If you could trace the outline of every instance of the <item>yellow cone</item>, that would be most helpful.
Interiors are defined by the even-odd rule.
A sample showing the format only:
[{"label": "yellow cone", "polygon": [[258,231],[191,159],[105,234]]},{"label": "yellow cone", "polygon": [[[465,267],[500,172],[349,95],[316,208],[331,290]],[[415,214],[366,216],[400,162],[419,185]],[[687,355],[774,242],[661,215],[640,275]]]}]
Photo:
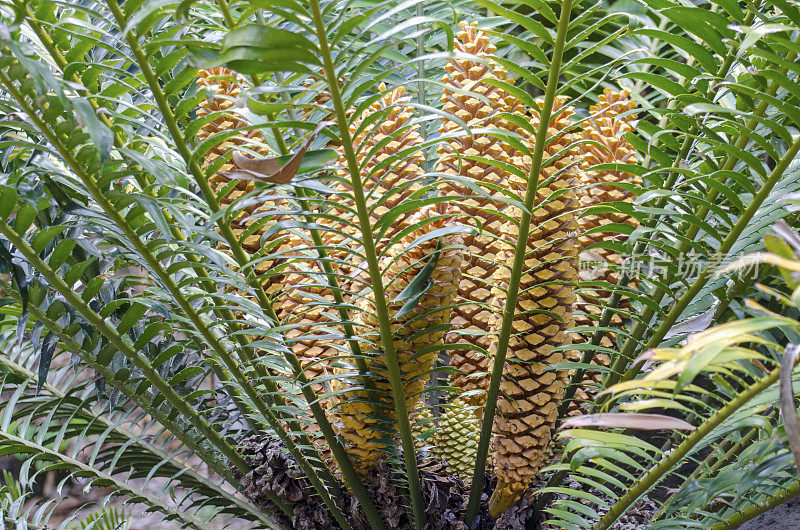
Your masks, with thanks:
[{"label": "yellow cone", "polygon": [[[409,411],[416,409],[443,338],[445,326],[450,320],[451,305],[455,297],[461,265],[460,235],[451,235],[431,239],[407,251],[406,247],[420,236],[439,226],[435,224],[426,224],[420,230],[413,232],[389,252],[382,261],[387,266],[384,276],[385,290],[393,337],[393,343],[400,367],[406,404]],[[331,414],[334,426],[344,441],[349,453],[354,456],[356,469],[365,474],[385,453],[388,445],[394,445],[395,425],[394,405],[372,294],[368,294],[357,302],[360,312],[356,319],[360,329],[360,336],[372,342],[372,347],[365,347],[366,362],[369,372],[378,375],[373,381],[373,387],[377,395],[377,402],[370,402],[368,396],[357,377],[342,378],[334,382],[334,390],[345,391],[335,398]],[[395,317],[404,305],[406,300],[394,301],[432,260],[435,264],[429,278],[429,285],[412,310],[403,316]],[[412,218],[411,223],[423,222],[437,215],[436,209],[428,206]],[[345,370],[337,368],[337,372],[344,374]]]}]

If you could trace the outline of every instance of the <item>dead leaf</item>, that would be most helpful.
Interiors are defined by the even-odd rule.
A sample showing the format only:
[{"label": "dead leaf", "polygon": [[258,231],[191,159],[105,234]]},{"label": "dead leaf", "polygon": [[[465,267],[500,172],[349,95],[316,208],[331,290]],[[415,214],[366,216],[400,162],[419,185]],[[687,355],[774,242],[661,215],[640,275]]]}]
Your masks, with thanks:
[{"label": "dead leaf", "polygon": [[790,447],[795,459],[796,466],[800,475],[800,417],[798,417],[797,408],[794,398],[794,392],[792,384],[792,373],[797,360],[798,354],[800,354],[800,345],[790,344],[785,348],[780,369],[780,411],[784,424]]},{"label": "dead leaf", "polygon": [[299,170],[303,157],[311,144],[322,129],[332,124],[332,122],[324,121],[319,124],[309,136],[300,148],[285,164],[281,164],[279,156],[265,159],[255,159],[246,156],[237,151],[233,153],[233,161],[239,170],[223,173],[227,178],[246,180],[253,180],[281,184],[288,184]]},{"label": "dead leaf", "polygon": [[654,353],[655,353],[653,349],[649,349],[644,352],[635,360],[634,360],[633,364],[638,364],[645,361],[649,361],[653,359],[654,357]]},{"label": "dead leaf", "polygon": [[713,304],[709,309],[702,313],[688,318],[676,324],[668,331],[663,340],[666,340],[679,335],[698,333],[707,329],[712,324],[719,302],[715,300]]},{"label": "dead leaf", "polygon": [[796,254],[800,255],[800,235],[783,220],[778,220],[772,227],[773,231],[787,243],[791,245],[794,249]]},{"label": "dead leaf", "polygon": [[561,428],[595,427],[624,428],[638,430],[660,430],[667,429],[694,430],[695,427],[683,420],[665,415],[642,413],[601,413],[584,415],[567,418],[562,424]]}]

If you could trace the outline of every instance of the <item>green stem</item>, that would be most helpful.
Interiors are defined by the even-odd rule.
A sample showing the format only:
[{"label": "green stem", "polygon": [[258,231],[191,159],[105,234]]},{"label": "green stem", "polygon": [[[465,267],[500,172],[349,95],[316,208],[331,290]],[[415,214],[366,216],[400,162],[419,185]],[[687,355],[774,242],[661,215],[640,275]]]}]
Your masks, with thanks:
[{"label": "green stem", "polygon": [[592,530],[604,530],[610,527],[629,507],[667,475],[670,470],[684,459],[692,449],[726,419],[747,402],[776,382],[780,375],[780,368],[776,368],[767,375],[742,390],[737,396],[704,422],[690,434],[670,453],[644,475],[621,497],[617,501],[600,521],[592,527]]},{"label": "green stem", "polygon": [[[771,191],[800,150],[800,136],[794,141],[781,159],[722,243],[717,251],[719,255],[724,256],[729,252]],[[641,350],[645,351],[658,346],[668,332],[686,308],[695,298],[706,284],[713,276],[717,269],[716,265],[710,265],[702,271],[697,279],[683,294],[664,318],[649,340]],[[620,378],[617,372],[611,372],[608,381],[608,386],[614,385],[617,381],[630,379],[638,373],[641,363],[633,366]],[[635,345],[630,348],[624,348],[621,357],[633,349]],[[628,342],[634,344],[633,337]]]},{"label": "green stem", "polygon": [[553,105],[558,88],[561,63],[569,24],[572,0],[562,0],[558,26],[540,119],[536,134],[534,148],[524,204],[519,224],[519,233],[516,243],[504,310],[490,382],[484,407],[481,431],[465,521],[466,525],[470,527],[479,511],[489,447],[492,435],[493,423],[515,312],[530,230],[531,220],[538,187],[538,179],[541,171],[544,151]]},{"label": "green stem", "polygon": [[795,482],[781,494],[770,499],[767,503],[752,505],[735,513],[725,520],[717,523],[712,526],[709,530],[723,530],[736,528],[767,511],[780,505],[792,499],[800,494],[800,482]]},{"label": "green stem", "polygon": [[[330,263],[323,239],[318,229],[310,227],[309,231],[317,253],[317,262],[323,270],[336,306],[349,347],[359,370],[359,375],[368,393],[368,398],[373,402],[377,403],[378,397],[369,375],[369,371],[360,346],[355,333],[337,277]],[[303,188],[296,188],[298,202],[304,212],[312,212],[308,194]],[[282,155],[288,155],[290,152],[278,128],[273,126],[272,131]],[[307,223],[311,226],[315,224],[312,215],[304,215]],[[275,121],[274,115],[268,115],[269,121]],[[253,79],[257,84],[257,77],[252,75]]]},{"label": "green stem", "polygon": [[228,27],[232,29],[236,26],[236,23],[231,15],[228,3],[226,0],[217,0],[217,3],[222,13]]},{"label": "green stem", "polygon": [[309,0],[328,86],[335,109],[336,119],[351,180],[359,224],[363,239],[364,251],[373,290],[375,307],[379,322],[381,340],[385,356],[402,446],[415,527],[421,530],[425,523],[426,518],[422,499],[419,474],[416,461],[416,453],[404,395],[402,377],[398,359],[395,351],[387,304],[369,215],[366,204],[360,170],[339,88],[339,84],[327,40],[327,33],[321,13],[318,0]]},{"label": "green stem", "polygon": [[[669,189],[674,187],[680,174],[678,171],[691,149],[693,143],[690,137],[700,129],[697,125],[692,125],[687,133],[664,183],[661,189]],[[624,355],[617,356],[618,362],[623,364],[630,357],[638,339],[648,328],[641,322],[648,322],[653,314],[651,307],[647,306],[644,310],[645,314],[636,325],[631,335],[624,345]],[[564,417],[570,402],[581,383],[585,373],[585,369],[577,369],[573,374],[565,391],[564,398],[559,408],[559,418]],[[621,291],[615,290],[602,313],[597,327],[608,327],[624,295]],[[734,63],[736,57],[735,50],[732,46],[716,74],[716,78],[721,79],[725,77]],[[643,223],[643,227],[653,229],[661,219],[661,215],[652,215],[647,221]],[[598,346],[605,335],[605,331],[595,331],[590,342],[594,346]],[[594,349],[587,349],[582,356],[581,363],[588,364],[592,361],[594,354]],[[634,256],[639,255],[645,251],[648,244],[644,241],[636,244],[633,252]],[[620,280],[619,285],[627,285],[634,279],[626,270]],[[754,11],[749,11],[744,21],[745,26],[751,24],[755,16]],[[666,203],[667,198],[659,198],[653,207],[657,209],[663,208]],[[652,297],[658,302],[663,298],[663,294],[658,288]],[[691,79],[684,79],[682,84],[686,89],[690,88]],[[709,88],[704,95],[707,99],[713,89],[713,84],[709,82]],[[746,138],[742,137],[738,139],[737,146],[741,142],[746,142]],[[649,155],[642,164],[648,166]],[[660,135],[655,142],[661,142]],[[777,89],[777,83],[772,84]]]}]

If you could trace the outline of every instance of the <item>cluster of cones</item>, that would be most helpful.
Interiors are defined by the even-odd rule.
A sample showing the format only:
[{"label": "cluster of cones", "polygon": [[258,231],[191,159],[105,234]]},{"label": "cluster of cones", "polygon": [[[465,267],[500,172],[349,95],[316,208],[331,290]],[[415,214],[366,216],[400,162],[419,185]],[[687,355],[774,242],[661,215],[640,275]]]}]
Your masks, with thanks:
[{"label": "cluster of cones", "polygon": [[[579,279],[602,279],[615,286],[621,259],[615,251],[614,237],[601,230],[608,223],[636,224],[629,215],[610,209],[582,216],[587,207],[608,202],[631,201],[634,194],[617,183],[639,184],[630,173],[596,168],[601,163],[635,163],[635,152],[622,135],[632,129],[634,104],[625,92],[605,91],[584,122],[578,124],[565,98],[557,98],[551,111],[543,167],[537,177],[528,238],[519,242],[521,204],[529,186],[535,132],[539,126],[543,103],[537,100],[532,108],[502,87],[514,83],[494,56],[495,46],[475,25],[462,24],[456,45],[459,56],[447,62],[441,108],[455,119],[442,119],[433,183],[426,173],[422,134],[404,89],[382,90],[369,109],[352,119],[350,129],[382,273],[394,348],[400,364],[406,405],[415,417],[417,434],[435,427],[426,443],[463,478],[473,473],[482,407],[488,385],[516,249],[524,249],[524,262],[493,430],[491,466],[496,485],[488,507],[495,518],[524,494],[546,461],[557,411],[570,372],[547,368],[575,357],[563,346],[586,339],[569,332],[573,326],[594,324],[607,289],[575,289]],[[324,400],[332,423],[361,475],[367,476],[396,446],[394,408],[371,284],[363,258],[362,234],[343,148],[327,195],[309,200],[317,228],[316,239],[302,230],[268,231],[275,221],[294,217],[287,199],[269,199],[237,209],[243,195],[258,193],[254,183],[226,178],[231,150],[246,147],[260,154],[258,130],[248,130],[212,147],[204,161],[222,205],[235,210],[230,221],[243,246],[259,263],[254,269],[275,301],[275,308],[295,352],[319,393],[333,396]],[[247,126],[228,113],[241,85],[233,73],[221,69],[201,72],[199,83],[215,91],[199,111],[206,122],[199,134],[201,139]],[[453,374],[448,382],[455,392],[432,413],[422,400],[427,380],[439,356],[447,355]],[[590,252],[613,266],[598,278],[579,275],[578,255]],[[353,362],[354,341],[343,340],[341,307],[348,307],[363,364]],[[408,305],[409,292],[422,275],[426,288]],[[323,108],[327,97],[321,92],[313,103]],[[602,345],[611,348],[615,337],[608,333]],[[457,229],[464,225],[477,228],[471,234]],[[479,132],[467,135],[460,122]],[[433,204],[427,197],[446,198]],[[585,389],[577,397],[589,398]]]}]

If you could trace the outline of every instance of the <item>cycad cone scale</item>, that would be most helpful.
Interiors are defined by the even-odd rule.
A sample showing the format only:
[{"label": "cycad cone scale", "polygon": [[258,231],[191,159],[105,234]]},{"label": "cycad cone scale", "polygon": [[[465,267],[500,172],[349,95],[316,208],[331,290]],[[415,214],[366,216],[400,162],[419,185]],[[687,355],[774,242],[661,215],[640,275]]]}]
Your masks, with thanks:
[{"label": "cycad cone scale", "polygon": [[[632,203],[635,198],[634,192],[616,185],[622,183],[637,186],[641,185],[641,177],[618,170],[594,169],[601,164],[635,164],[637,159],[634,149],[623,135],[633,130],[631,123],[637,117],[630,113],[636,106],[626,89],[618,93],[606,88],[596,104],[590,107],[588,119],[582,123],[580,154],[582,165],[578,206],[582,212],[588,208],[606,203],[617,205],[623,202]],[[625,212],[607,210],[602,213],[582,213],[578,220],[580,259],[582,264],[595,263],[599,265],[597,271],[592,267],[581,267],[580,276],[581,281],[604,281],[616,286],[620,279],[618,268],[623,266],[623,258],[614,250],[608,247],[608,243],[624,241],[627,235],[598,231],[602,227],[609,224],[638,226],[637,220]],[[602,312],[602,305],[611,296],[611,292],[593,287],[580,289],[577,294],[575,326],[595,326]],[[570,414],[580,414],[582,404],[590,401],[593,387],[600,387],[600,373],[587,372],[575,395],[576,400],[571,403]],[[603,335],[599,346],[609,349],[615,348],[615,334],[610,331]],[[611,357],[603,352],[595,352],[592,363],[609,367]],[[614,313],[609,323],[610,327],[619,327],[623,321],[619,313]],[[631,310],[629,303],[624,298],[618,306],[622,312]],[[585,342],[591,333],[585,336],[575,335],[574,342]],[[574,361],[581,361],[581,352],[575,351]]]},{"label": "cycad cone scale", "polygon": [[[440,349],[445,326],[450,321],[450,307],[455,297],[461,266],[460,236],[452,235],[429,240],[407,252],[404,247],[438,225],[428,221],[436,215],[434,208],[425,208],[412,218],[411,223],[429,223],[403,240],[396,250],[392,248],[386,256],[385,290],[393,337],[393,344],[402,373],[404,395],[408,411],[415,409],[419,402],[436,354]],[[332,415],[334,425],[354,459],[354,465],[363,475],[395,444],[395,422],[394,406],[373,299],[371,294],[356,302],[361,311],[356,320],[362,330],[360,336],[372,342],[373,346],[364,350],[368,371],[378,376],[373,381],[373,388],[377,395],[378,403],[369,401],[368,394],[356,377],[353,381],[342,377],[334,381],[334,390],[345,391],[335,399]],[[400,317],[394,317],[404,304],[403,300],[393,301],[432,260],[435,264],[429,278],[430,285],[410,312]],[[359,387],[358,390],[346,391],[351,386]]]},{"label": "cycad cone scale", "polygon": [[415,434],[418,439],[424,432],[431,432],[425,441],[431,448],[433,455],[446,461],[451,472],[455,472],[463,480],[468,484],[474,470],[480,436],[479,421],[474,411],[474,407],[461,397],[457,397],[443,407],[442,414],[435,419],[427,408],[416,414],[416,429]]},{"label": "cycad cone scale", "polygon": [[[576,161],[571,146],[576,138],[569,130],[571,109],[564,107],[564,99],[557,99],[549,125],[544,160],[552,159],[539,176],[530,234],[525,246],[524,266],[493,433],[493,465],[499,483],[490,501],[490,512],[496,517],[522,495],[543,465],[567,375],[565,371],[544,371],[551,364],[564,360],[564,353],[552,349],[570,343],[566,330],[571,327],[577,266],[575,195]],[[476,134],[474,138],[456,137],[441,149],[440,167],[443,172],[473,179],[477,185],[496,185],[500,189],[486,188],[488,197],[476,194],[456,181],[442,184],[443,194],[470,197],[455,204],[457,208],[480,223],[484,232],[466,242],[471,254],[458,294],[471,302],[460,310],[453,324],[483,334],[476,345],[492,354],[496,340],[518,233],[519,208],[508,205],[508,198],[502,191],[512,191],[518,201],[525,196],[533,146],[533,133],[539,125],[539,109],[526,109],[518,99],[490,83],[505,80],[505,70],[491,57],[494,49],[487,36],[471,25],[462,24],[456,50],[482,59],[457,58],[450,61],[445,78],[444,108],[471,126],[513,131],[522,137],[526,152],[519,152],[511,143],[490,134]],[[453,381],[456,386],[470,390],[488,387],[489,356],[455,353],[450,364],[464,373]],[[530,122],[531,128],[522,128],[500,113],[514,114]],[[452,133],[458,126],[447,120],[440,130],[444,134]],[[481,95],[491,102],[457,92],[466,89]]]},{"label": "cycad cone scale", "polygon": [[[423,158],[419,147],[422,143],[418,125],[412,122],[413,114],[403,86],[387,92],[382,84],[379,89],[384,92],[350,127],[358,160],[371,221],[373,225],[390,209],[415,198],[420,192]],[[287,334],[310,380],[333,373],[328,358],[341,354],[341,350],[316,337],[327,327],[333,332],[342,333],[337,314],[328,307],[333,301],[332,292],[313,285],[322,271],[316,260],[308,260],[302,268],[295,267],[286,275],[276,307],[279,316],[294,328]],[[340,147],[337,175],[341,179],[332,184],[334,192],[319,209],[325,214],[314,221],[322,227],[321,235],[345,302],[350,302],[350,293],[359,291],[363,282],[368,280],[363,263],[355,261],[361,238],[354,215],[355,208],[343,151]],[[382,252],[390,238],[407,225],[410,213],[402,214],[376,243],[377,251]],[[382,118],[363,127],[363,120],[377,113],[382,113]],[[295,239],[295,248],[313,247],[313,242]],[[317,392],[323,391],[321,385],[314,385]],[[331,303],[319,303],[321,297]]]}]

